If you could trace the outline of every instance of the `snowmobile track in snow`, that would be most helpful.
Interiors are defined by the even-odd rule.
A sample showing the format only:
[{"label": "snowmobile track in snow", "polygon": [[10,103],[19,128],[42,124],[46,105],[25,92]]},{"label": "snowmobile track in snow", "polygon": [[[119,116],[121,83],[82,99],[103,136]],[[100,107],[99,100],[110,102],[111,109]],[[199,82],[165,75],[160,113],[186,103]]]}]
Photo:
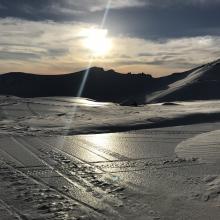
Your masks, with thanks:
[{"label": "snowmobile track in snow", "polygon": [[[72,185],[74,186],[72,187],[76,187],[79,189],[81,188],[82,190],[82,186],[78,184],[71,179],[66,175],[58,170],[57,167],[52,166],[45,160],[41,158],[29,148],[28,149],[27,145],[21,142],[16,139],[13,140],[16,140],[18,144],[19,142],[21,147],[24,147],[30,152],[38,159],[47,167],[50,169],[47,169],[53,171],[56,173],[62,178]],[[74,197],[67,193],[64,193],[64,191],[60,190],[57,188],[52,186],[41,179],[36,177],[37,176],[30,176],[34,179],[40,183],[49,187],[65,196],[66,196],[71,199],[74,200],[79,203],[101,214],[101,212],[97,210],[97,209],[90,205]],[[25,172],[20,170],[24,175],[25,173]]]},{"label": "snowmobile track in snow", "polygon": [[[20,168],[18,168],[9,164],[5,162],[3,162],[4,165],[6,169],[8,169],[13,172],[18,173],[20,174],[34,183],[39,186],[41,186],[46,189],[54,192],[58,195],[60,195],[67,199],[77,203],[86,208],[102,216],[103,214],[101,210],[99,210],[92,206],[70,195],[69,193],[62,190],[52,185],[47,183],[40,178],[37,177],[33,175],[28,174],[28,172],[26,172]],[[19,216],[19,220],[28,220],[28,218],[21,214],[19,214],[20,212],[15,209],[15,208],[8,205],[7,204],[6,202],[2,201],[2,202],[6,207],[8,206],[7,210],[11,210],[12,211],[10,212],[15,214],[15,216]],[[1,199],[0,201],[1,203]]]},{"label": "snowmobile track in snow", "polygon": [[11,218],[19,220],[28,220],[28,219],[12,206],[8,205],[6,202],[1,199],[0,200],[0,205],[7,211]]}]

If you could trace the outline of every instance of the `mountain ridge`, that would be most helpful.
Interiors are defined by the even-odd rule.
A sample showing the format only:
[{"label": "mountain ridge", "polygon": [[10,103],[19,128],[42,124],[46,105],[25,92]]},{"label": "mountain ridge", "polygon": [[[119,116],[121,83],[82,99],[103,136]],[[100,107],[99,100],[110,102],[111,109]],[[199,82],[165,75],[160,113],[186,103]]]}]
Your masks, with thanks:
[{"label": "mountain ridge", "polygon": [[127,104],[142,104],[156,102],[195,100],[210,99],[220,99],[220,59],[213,62],[199,66],[190,70],[180,73],[175,73],[165,76],[159,78],[155,78],[151,75],[142,73],[138,74],[125,74],[119,73],[113,70],[105,70],[100,67],[92,67],[88,70],[79,71],[75,73],[71,73],[60,75],[42,75],[20,72],[11,72],[0,75],[0,94],[5,95],[11,95],[28,98],[34,97],[57,96],[77,96],[81,85],[86,73],[89,73],[82,93],[82,97],[94,99],[100,101],[113,102]]},{"label": "mountain ridge", "polygon": [[[31,97],[54,96],[77,96],[79,89],[87,70],[83,70],[75,73],[66,74],[62,75],[42,75],[32,74],[20,72],[13,72],[0,75],[0,94],[5,95],[12,95],[22,97]],[[98,101],[107,101],[120,102],[129,97],[135,96],[138,94],[145,93],[145,85],[149,86],[150,82],[154,80],[153,76],[142,74],[124,74],[118,73],[112,70],[107,70],[106,72],[103,68],[93,67],[89,70],[88,77],[82,95],[83,97],[95,99]]]}]

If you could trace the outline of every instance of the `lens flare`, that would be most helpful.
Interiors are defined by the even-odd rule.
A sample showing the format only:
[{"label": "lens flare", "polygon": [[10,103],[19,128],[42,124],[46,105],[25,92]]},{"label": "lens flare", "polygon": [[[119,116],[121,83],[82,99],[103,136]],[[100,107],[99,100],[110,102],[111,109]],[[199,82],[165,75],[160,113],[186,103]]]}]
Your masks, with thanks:
[{"label": "lens flare", "polygon": [[85,47],[90,50],[93,56],[103,56],[109,53],[111,48],[112,48],[112,43],[111,39],[107,37],[108,33],[108,30],[104,29],[100,29],[93,28],[86,30],[85,30],[83,34],[85,38],[83,42],[84,46]]}]

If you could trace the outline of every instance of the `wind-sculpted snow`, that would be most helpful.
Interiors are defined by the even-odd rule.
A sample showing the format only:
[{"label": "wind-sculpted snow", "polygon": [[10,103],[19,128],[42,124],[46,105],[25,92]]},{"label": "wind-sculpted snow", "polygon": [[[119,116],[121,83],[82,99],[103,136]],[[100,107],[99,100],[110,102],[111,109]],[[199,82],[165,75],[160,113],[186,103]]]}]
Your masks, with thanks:
[{"label": "wind-sculpted snow", "polygon": [[122,131],[147,128],[186,124],[197,123],[211,121],[215,121],[220,119],[220,101],[183,102],[179,102],[172,104],[152,104],[135,107],[122,106],[111,103],[101,103],[81,98],[41,98],[25,99],[13,97],[7,97],[1,96],[0,113],[0,134],[5,135],[7,134],[12,135],[67,135],[87,133],[98,133]]},{"label": "wind-sculpted snow", "polygon": [[183,142],[178,145],[175,151],[179,157],[186,158],[198,158],[204,161],[213,162],[220,160],[220,130],[210,132],[201,134],[197,136],[187,140]]}]

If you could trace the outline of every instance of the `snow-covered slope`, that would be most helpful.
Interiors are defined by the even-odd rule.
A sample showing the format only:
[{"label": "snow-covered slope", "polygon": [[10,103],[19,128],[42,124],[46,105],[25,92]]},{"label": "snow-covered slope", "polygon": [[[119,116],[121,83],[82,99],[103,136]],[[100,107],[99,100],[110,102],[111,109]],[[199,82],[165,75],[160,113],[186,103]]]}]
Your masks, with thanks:
[{"label": "snow-covered slope", "polygon": [[175,125],[188,124],[200,122],[220,120],[220,101],[183,102],[179,102],[174,105],[151,104],[137,107],[122,106],[112,103],[101,103],[83,98],[76,98],[54,97],[28,99],[12,97],[6,97],[2,96],[0,99],[0,135],[64,135],[90,133],[97,133],[121,131],[127,131],[127,130]]},{"label": "snow-covered slope", "polygon": [[210,63],[199,68],[192,72],[184,78],[177,81],[168,85],[168,87],[161,90],[155,92],[147,96],[147,102],[175,101],[196,100],[219,99],[220,71],[220,60]]}]

